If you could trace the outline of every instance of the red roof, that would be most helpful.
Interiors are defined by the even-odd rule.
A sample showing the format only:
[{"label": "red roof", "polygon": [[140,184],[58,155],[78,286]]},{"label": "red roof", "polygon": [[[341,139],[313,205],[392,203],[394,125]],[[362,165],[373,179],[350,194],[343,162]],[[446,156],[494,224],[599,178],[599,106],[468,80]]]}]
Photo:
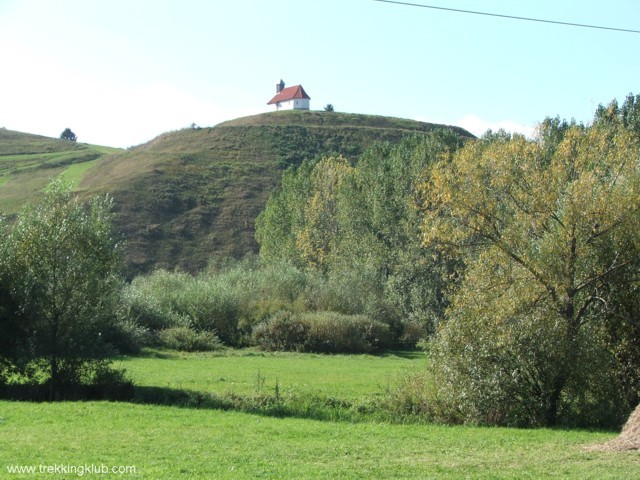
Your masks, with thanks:
[{"label": "red roof", "polygon": [[285,88],[280,92],[273,97],[268,103],[268,105],[290,100],[297,99],[311,99],[304,90],[301,85],[298,85]]}]

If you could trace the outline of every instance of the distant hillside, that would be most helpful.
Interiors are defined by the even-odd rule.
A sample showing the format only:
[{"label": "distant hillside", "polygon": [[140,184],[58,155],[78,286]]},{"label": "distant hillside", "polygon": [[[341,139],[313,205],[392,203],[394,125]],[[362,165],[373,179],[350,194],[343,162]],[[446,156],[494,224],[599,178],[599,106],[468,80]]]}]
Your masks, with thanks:
[{"label": "distant hillside", "polygon": [[61,175],[72,184],[77,184],[84,173],[106,155],[122,150],[92,145],[13,131],[2,128],[0,132],[0,212],[12,215],[24,205],[39,197],[43,189],[51,179]]},{"label": "distant hillside", "polygon": [[[217,255],[239,257],[258,250],[254,237],[254,220],[266,203],[270,191],[278,185],[283,169],[290,165],[325,154],[341,154],[353,160],[375,141],[397,142],[406,134],[420,134],[444,126],[388,117],[312,111],[289,111],[269,113],[236,119],[208,128],[187,129],[163,134],[149,142],[133,149],[104,157],[84,173],[78,189],[85,193],[108,192],[114,196],[117,206],[117,222],[127,241],[127,255],[130,275],[160,267],[195,271],[204,267],[211,258]],[[465,130],[451,126],[463,137],[473,137]],[[0,211],[4,208],[1,196],[5,186],[0,186]]]}]

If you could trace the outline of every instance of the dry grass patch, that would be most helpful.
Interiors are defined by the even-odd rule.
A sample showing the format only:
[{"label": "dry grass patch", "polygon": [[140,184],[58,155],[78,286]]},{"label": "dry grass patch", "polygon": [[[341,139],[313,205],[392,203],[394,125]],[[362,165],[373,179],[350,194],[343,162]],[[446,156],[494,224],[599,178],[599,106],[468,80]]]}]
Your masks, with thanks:
[{"label": "dry grass patch", "polygon": [[605,451],[616,452],[623,451],[640,450],[640,406],[639,404],[629,417],[622,430],[621,434],[617,437],[605,443],[588,447],[587,450],[592,451]]}]

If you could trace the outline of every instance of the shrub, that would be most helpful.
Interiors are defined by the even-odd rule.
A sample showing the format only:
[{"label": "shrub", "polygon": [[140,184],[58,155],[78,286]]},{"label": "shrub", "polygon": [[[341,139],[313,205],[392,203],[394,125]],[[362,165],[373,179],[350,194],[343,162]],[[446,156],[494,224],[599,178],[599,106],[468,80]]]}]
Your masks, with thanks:
[{"label": "shrub", "polygon": [[479,309],[468,308],[451,316],[443,324],[431,345],[433,368],[438,396],[467,423],[534,427],[548,425],[548,413],[552,404],[554,387],[553,380],[566,363],[571,364],[571,377],[558,402],[559,406],[557,423],[565,426],[614,427],[624,418],[623,400],[617,393],[618,386],[611,372],[612,360],[595,336],[586,326],[574,341],[580,345],[577,357],[568,356],[561,324],[554,318],[553,313],[539,309],[523,315],[509,315],[489,309],[485,314]]},{"label": "shrub", "polygon": [[189,326],[198,331],[214,332],[225,344],[236,345],[238,338],[238,323],[240,312],[239,302],[233,290],[223,277],[214,277],[210,278],[201,278],[193,279],[178,293],[176,301],[176,310],[181,314],[187,317],[189,321]]},{"label": "shrub", "polygon": [[334,312],[323,312],[296,314],[289,312],[279,312],[255,328],[252,337],[255,344],[267,350],[287,350],[324,353],[368,353],[388,347],[391,343],[391,337],[388,325],[367,318],[361,315],[346,315]]},{"label": "shrub", "polygon": [[158,335],[158,340],[161,346],[176,350],[192,352],[197,351],[213,351],[218,350],[223,346],[219,339],[214,333],[207,331],[201,331],[199,332],[187,327],[176,327],[161,331]]},{"label": "shrub", "polygon": [[301,320],[300,316],[287,311],[280,311],[275,314],[265,321],[259,324],[253,329],[252,336],[253,343],[266,350],[273,351],[304,351],[309,328],[307,323]]},{"label": "shrub", "polygon": [[170,273],[163,270],[159,270],[150,275],[135,278],[125,291],[123,297],[123,303],[124,315],[133,322],[152,331],[157,331],[168,328],[188,325],[188,319],[177,310],[177,294],[185,288],[185,284],[190,280],[190,275]]},{"label": "shrub", "polygon": [[380,285],[370,270],[363,269],[351,269],[333,272],[326,278],[315,282],[314,288],[310,296],[313,301],[314,310],[337,312],[352,315],[364,313],[369,300],[381,294]]},{"label": "shrub", "polygon": [[120,354],[138,354],[144,346],[148,346],[152,343],[152,339],[150,331],[147,327],[142,326],[128,318],[124,318],[110,326],[102,335],[104,340],[115,348]]},{"label": "shrub", "polygon": [[292,303],[296,301],[303,292],[307,284],[307,280],[308,274],[290,264],[285,262],[281,262],[259,268],[253,271],[255,280],[254,284],[256,288],[255,294],[264,298],[279,299],[286,302]]},{"label": "shrub", "polygon": [[414,320],[411,320],[403,324],[403,329],[402,334],[399,339],[399,342],[404,345],[412,348],[417,346],[420,341],[425,340],[428,336],[427,329],[424,324]]},{"label": "shrub", "polygon": [[103,364],[93,373],[87,384],[87,391],[83,398],[94,400],[127,401],[134,397],[134,384],[126,375],[125,370],[115,369]]},{"label": "shrub", "polygon": [[371,319],[388,325],[393,336],[397,338],[402,330],[399,311],[387,297],[384,290],[384,282],[376,270],[368,266],[352,266],[332,271],[328,276],[324,277],[308,272],[307,288],[304,295],[308,310],[337,312],[347,315],[363,315]]},{"label": "shrub", "polygon": [[171,273],[160,270],[148,276],[136,277],[124,295],[125,317],[136,324],[155,332],[177,328],[191,328],[201,332],[208,331],[216,334],[224,343],[233,344],[237,341],[237,327],[240,309],[237,295],[222,275],[195,278],[190,275],[181,273]]},{"label": "shrub", "polygon": [[306,350],[321,353],[369,353],[377,349],[381,342],[385,344],[388,336],[388,326],[371,320],[361,315],[345,315],[332,312],[316,312],[305,315],[305,319],[309,324],[309,332],[306,342]]}]

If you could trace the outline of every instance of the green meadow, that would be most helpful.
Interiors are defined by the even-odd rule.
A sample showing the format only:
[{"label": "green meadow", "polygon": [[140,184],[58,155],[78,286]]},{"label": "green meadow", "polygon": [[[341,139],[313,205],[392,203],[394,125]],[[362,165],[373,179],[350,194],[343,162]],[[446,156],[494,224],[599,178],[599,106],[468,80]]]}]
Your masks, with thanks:
[{"label": "green meadow", "polygon": [[428,365],[425,355],[420,352],[392,352],[383,356],[363,355],[330,355],[283,352],[264,352],[249,350],[230,350],[223,353],[211,352],[196,353],[168,352],[149,350],[143,357],[125,357],[115,363],[115,367],[124,368],[137,386],[153,386],[213,393],[246,395],[263,392],[273,392],[277,383],[281,390],[295,391],[303,394],[322,395],[353,400],[381,394],[397,381],[399,375],[415,371]]},{"label": "green meadow", "polygon": [[[339,421],[264,413],[248,413],[230,408],[155,405],[138,403],[92,402],[34,403],[2,401],[0,407],[0,478],[36,478],[59,479],[80,478],[78,467],[118,469],[124,473],[101,474],[83,470],[83,478],[215,479],[290,478],[391,478],[640,478],[640,456],[636,453],[598,453],[583,450],[586,446],[613,438],[617,432],[594,432],[579,430],[483,428],[380,421],[374,416],[349,417]],[[297,392],[299,399],[309,396],[363,404],[369,399],[383,398],[401,377],[428,367],[424,354],[398,352],[382,356],[354,355],[270,354],[249,350],[202,354],[190,354],[153,350],[139,357],[121,357],[117,362],[141,388],[200,391],[214,395],[273,399],[276,389],[282,398]],[[36,473],[9,473],[27,467],[36,467]]]}]

